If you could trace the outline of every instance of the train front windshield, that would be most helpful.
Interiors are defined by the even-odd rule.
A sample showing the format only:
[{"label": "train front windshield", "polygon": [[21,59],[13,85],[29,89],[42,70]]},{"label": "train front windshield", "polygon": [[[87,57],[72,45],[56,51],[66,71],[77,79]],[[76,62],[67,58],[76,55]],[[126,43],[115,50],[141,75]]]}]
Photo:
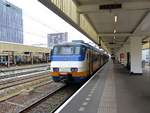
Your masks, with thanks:
[{"label": "train front windshield", "polygon": [[83,47],[81,50],[81,46],[67,45],[64,45],[60,46],[55,46],[53,51],[53,55],[77,55],[81,53],[82,50],[83,52]]}]

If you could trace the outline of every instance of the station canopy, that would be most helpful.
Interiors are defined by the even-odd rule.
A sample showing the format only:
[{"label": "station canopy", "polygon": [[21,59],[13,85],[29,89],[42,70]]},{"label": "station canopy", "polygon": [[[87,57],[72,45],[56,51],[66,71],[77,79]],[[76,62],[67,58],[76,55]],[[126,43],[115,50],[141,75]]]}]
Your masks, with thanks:
[{"label": "station canopy", "polygon": [[[100,38],[111,53],[115,53],[127,42],[130,37],[141,37],[144,42],[150,35],[150,12],[149,14],[150,6],[150,1],[148,0],[70,0],[76,4],[76,7],[70,6],[70,8],[66,9],[63,7],[68,7],[64,2],[69,0],[67,0],[39,0],[41,2],[46,6],[51,9],[55,12],[60,16],[60,15],[53,6],[48,4],[49,2],[54,3],[61,11],[59,12],[65,12],[65,14],[73,20],[74,20],[74,16],[73,18],[72,15],[77,17],[76,15],[73,15],[73,13],[78,12],[79,16],[80,14],[80,19],[79,26],[84,29],[84,28],[88,28],[88,26],[83,27],[81,15],[84,15]],[[84,31],[88,33],[92,31],[93,30],[91,29],[85,29]],[[71,10],[70,16],[68,10]],[[96,35],[94,34],[96,33],[92,32],[93,36]],[[98,40],[94,40],[97,41],[97,45],[99,43]],[[77,11],[73,11],[76,9],[77,7]],[[64,19],[67,20],[67,17]]]},{"label": "station canopy", "polygon": [[78,10],[80,13],[85,14],[89,19],[91,23],[99,34],[99,35],[102,39],[108,48],[110,48],[112,52],[118,51],[117,50],[121,47],[122,47],[124,43],[128,40],[129,37],[135,37],[135,38],[140,36],[144,40],[149,37],[150,33],[150,15],[149,11],[150,7],[150,1],[148,0],[75,0],[79,5]]}]

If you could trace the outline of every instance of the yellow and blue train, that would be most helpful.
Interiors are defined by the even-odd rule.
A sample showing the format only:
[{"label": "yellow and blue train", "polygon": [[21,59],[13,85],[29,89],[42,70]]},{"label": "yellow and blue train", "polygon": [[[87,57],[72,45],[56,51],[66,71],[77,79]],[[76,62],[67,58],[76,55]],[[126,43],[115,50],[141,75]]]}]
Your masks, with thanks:
[{"label": "yellow and blue train", "polygon": [[108,61],[108,55],[96,48],[88,44],[81,41],[72,41],[74,42],[70,42],[62,44],[55,45],[52,50],[51,57],[51,69],[50,74],[55,82],[58,82],[64,80],[68,82],[78,83],[86,81],[92,74]]}]

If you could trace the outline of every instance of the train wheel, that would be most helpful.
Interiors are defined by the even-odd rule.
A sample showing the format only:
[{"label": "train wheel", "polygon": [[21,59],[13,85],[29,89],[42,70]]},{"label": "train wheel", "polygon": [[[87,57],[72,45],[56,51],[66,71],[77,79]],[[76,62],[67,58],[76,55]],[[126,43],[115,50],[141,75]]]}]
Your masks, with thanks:
[{"label": "train wheel", "polygon": [[52,77],[53,81],[56,82],[60,82],[60,77]]}]

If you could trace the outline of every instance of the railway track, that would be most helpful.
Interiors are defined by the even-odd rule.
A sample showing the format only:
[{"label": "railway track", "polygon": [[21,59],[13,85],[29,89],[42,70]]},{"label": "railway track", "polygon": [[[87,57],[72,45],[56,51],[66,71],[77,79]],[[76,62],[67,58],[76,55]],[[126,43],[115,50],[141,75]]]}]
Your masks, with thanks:
[{"label": "railway track", "polygon": [[34,65],[20,66],[13,67],[7,68],[2,68],[1,67],[0,72],[7,72],[16,70],[20,70],[33,68],[44,67],[51,65],[49,64],[37,64],[35,65],[34,63]]},{"label": "railway track", "polygon": [[24,112],[26,113],[26,109],[27,110],[33,106],[34,106],[38,103],[55,94],[56,92],[61,91],[63,91],[60,89],[65,89],[66,85],[62,83],[56,83],[52,81],[50,83],[43,85],[42,85],[38,87],[26,94],[25,92],[25,94],[21,94],[12,98],[6,100],[2,102],[0,102],[0,109],[1,107],[0,113],[19,113]]},{"label": "railway track", "polygon": [[[60,105],[68,98],[78,89],[71,86],[66,86],[65,84],[61,83],[55,83],[48,74],[48,71],[46,70],[43,71],[34,73],[24,74],[19,75],[15,76],[0,78],[0,109],[1,107],[0,113],[22,113],[26,113],[39,110],[35,107],[41,106],[45,106],[48,108],[44,110],[52,111],[58,107]],[[48,104],[49,106],[50,104],[50,110],[49,108]]]},{"label": "railway track", "polygon": [[20,67],[15,69],[1,69],[0,72],[0,79],[11,78],[12,77],[21,76],[27,74],[38,72],[45,71],[48,69],[49,69],[49,65],[38,65],[40,66],[37,65],[35,66]]},{"label": "railway track", "polygon": [[48,73],[44,71],[45,72],[42,72],[34,73],[22,76],[13,77],[11,78],[1,79],[0,82],[0,102],[8,99],[12,97],[20,94],[25,92],[29,92],[33,90],[35,90],[33,89],[49,83],[52,82],[51,78],[48,74]]},{"label": "railway track", "polygon": [[78,90],[80,86],[65,85],[63,86],[59,89],[54,92],[51,93],[43,98],[42,98],[38,101],[30,106],[22,110],[20,113],[38,113],[36,112],[41,113],[52,113],[61,105],[76,91],[77,91],[77,88]]}]

